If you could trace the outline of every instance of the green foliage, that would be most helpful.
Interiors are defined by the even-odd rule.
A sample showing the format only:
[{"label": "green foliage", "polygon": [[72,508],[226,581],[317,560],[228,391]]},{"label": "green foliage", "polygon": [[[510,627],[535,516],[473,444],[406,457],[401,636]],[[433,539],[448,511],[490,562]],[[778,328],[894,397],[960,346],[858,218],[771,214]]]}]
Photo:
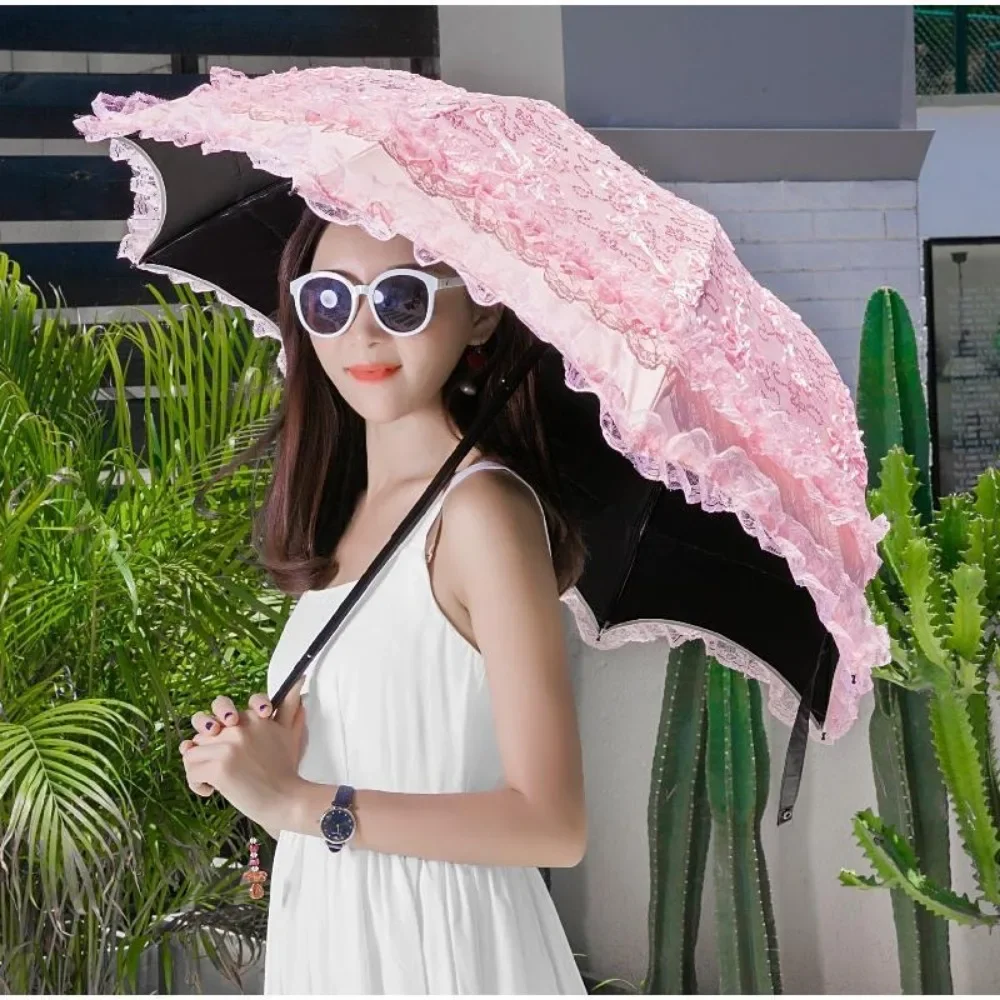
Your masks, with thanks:
[{"label": "green foliage", "polygon": [[[176,746],[190,731],[189,717],[223,690],[239,702],[263,686],[269,655],[291,602],[268,587],[250,546],[250,511],[256,488],[254,470],[242,468],[204,494],[204,511],[194,501],[210,475],[263,432],[279,402],[280,384],[270,373],[276,342],[255,340],[241,316],[178,287],[180,309],[159,299],[162,315],[149,314],[147,323],[78,329],[59,309],[46,311],[12,260],[0,253],[0,865],[5,883],[0,898],[0,993],[132,993],[142,952],[176,943],[193,954],[204,951],[233,979],[240,964],[220,944],[228,928],[259,949],[265,910],[247,903],[236,869],[215,859],[244,861],[246,821],[217,797],[201,801],[187,787]],[[130,414],[128,382],[119,355],[131,350],[148,391],[138,413]],[[131,440],[135,417],[146,433],[144,447]]]}]

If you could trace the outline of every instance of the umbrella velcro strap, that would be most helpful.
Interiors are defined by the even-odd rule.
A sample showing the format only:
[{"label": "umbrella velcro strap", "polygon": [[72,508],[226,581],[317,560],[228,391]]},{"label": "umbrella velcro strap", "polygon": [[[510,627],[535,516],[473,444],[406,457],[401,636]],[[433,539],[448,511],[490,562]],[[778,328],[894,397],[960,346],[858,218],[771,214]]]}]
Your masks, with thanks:
[{"label": "umbrella velcro strap", "polygon": [[808,742],[809,720],[812,704],[812,684],[801,701],[788,743],[780,788],[778,812],[778,826],[791,820],[795,803],[799,792]]},{"label": "umbrella velcro strap", "polygon": [[800,703],[787,748],[779,795],[777,822],[779,826],[791,821],[800,788],[808,743],[809,729],[816,681],[822,667],[828,663],[833,648],[829,634],[824,639],[814,670]]}]

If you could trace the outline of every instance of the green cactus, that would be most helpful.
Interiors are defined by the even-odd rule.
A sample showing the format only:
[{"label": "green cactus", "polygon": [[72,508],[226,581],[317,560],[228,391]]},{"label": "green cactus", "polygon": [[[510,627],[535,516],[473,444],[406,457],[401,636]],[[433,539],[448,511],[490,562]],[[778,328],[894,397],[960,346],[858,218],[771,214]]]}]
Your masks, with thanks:
[{"label": "green cactus", "polygon": [[869,473],[868,486],[877,487],[881,460],[893,446],[901,446],[916,460],[921,476],[916,505],[922,520],[930,520],[932,510],[929,472],[930,436],[927,409],[920,374],[916,338],[906,305],[897,291],[884,287],[874,293],[867,304],[861,338],[856,408],[858,422],[863,434]]},{"label": "green cactus", "polygon": [[714,834],[714,867],[720,967],[720,993],[776,994],[782,992],[774,919],[760,829],[769,783],[769,759],[763,723],[759,684],[713,662],[709,670],[707,773],[709,798]]},{"label": "green cactus", "polygon": [[[876,683],[876,701],[869,732],[879,809],[888,824],[904,833],[908,843],[923,845],[920,856],[928,873],[945,871],[945,877],[936,881],[943,886],[950,884],[950,864],[947,803],[931,740],[927,697],[913,693],[880,679]],[[947,924],[900,888],[903,883],[890,885],[896,930],[901,989],[905,994],[944,994],[952,991]],[[922,785],[921,776],[929,780]]]},{"label": "green cactus", "polygon": [[881,544],[886,580],[880,599],[873,603],[873,614],[889,628],[894,650],[892,665],[877,672],[886,680],[928,698],[930,730],[937,763],[948,792],[962,844],[972,864],[981,898],[975,902],[955,894],[929,871],[926,859],[906,830],[898,831],[892,822],[862,812],[855,819],[855,834],[880,880],[842,872],[844,884],[868,887],[885,885],[939,918],[974,925],[991,925],[1000,921],[1000,798],[987,692],[997,665],[997,625],[1000,620],[1000,603],[990,598],[998,593],[998,567],[991,535],[1000,517],[1000,473],[991,468],[981,475],[973,494],[947,498],[928,526],[921,522],[916,504],[919,476],[914,460],[900,448],[893,448],[881,463],[881,486],[869,496],[872,508],[886,515],[892,527]]},{"label": "green cactus", "polygon": [[975,925],[993,922],[993,918],[967,897],[934,885],[919,869],[919,862],[908,843],[867,809],[855,816],[854,829],[858,842],[880,877],[862,876],[846,870],[840,873],[841,882],[849,886],[870,889],[888,886],[904,894],[916,904],[936,914],[944,919],[967,925]]},{"label": "green cactus", "polygon": [[780,993],[777,945],[767,874],[760,842],[760,823],[766,805],[769,781],[769,761],[759,685],[709,659],[701,642],[690,642],[672,651],[669,661],[654,762],[648,815],[651,871],[649,919],[649,966],[641,991],[653,994],[697,993],[694,958],[711,832],[715,830],[714,862],[722,992]]},{"label": "green cactus", "polygon": [[704,764],[707,727],[706,701],[708,672],[703,643],[691,641],[670,652],[662,708],[653,766],[648,815],[651,885],[649,912],[649,962],[645,992],[656,994],[697,994],[694,959],[710,833],[710,818],[706,794]]},{"label": "green cactus", "polygon": [[991,814],[979,752],[969,711],[968,696],[975,691],[964,694],[945,692],[934,695],[931,704],[932,727],[939,760],[951,796],[962,841],[973,863],[977,884],[984,897],[995,905],[1000,904],[1000,871],[997,864],[997,857],[1000,847],[996,825]]},{"label": "green cactus", "polygon": [[[951,885],[947,792],[936,764],[926,693],[894,686],[906,672],[894,599],[899,599],[885,566],[868,589],[872,602],[886,618],[892,641],[893,664],[875,682],[875,705],[870,724],[869,737],[879,810],[886,822],[913,844],[929,876],[942,886]],[[893,289],[879,289],[869,300],[862,329],[856,407],[868,461],[869,487],[877,487],[882,459],[892,447],[902,446],[915,460],[919,473],[915,517],[917,523],[928,523],[933,515],[929,468],[930,432],[913,327],[903,299]],[[906,993],[952,993],[948,924],[894,884],[892,896],[902,990]]]}]

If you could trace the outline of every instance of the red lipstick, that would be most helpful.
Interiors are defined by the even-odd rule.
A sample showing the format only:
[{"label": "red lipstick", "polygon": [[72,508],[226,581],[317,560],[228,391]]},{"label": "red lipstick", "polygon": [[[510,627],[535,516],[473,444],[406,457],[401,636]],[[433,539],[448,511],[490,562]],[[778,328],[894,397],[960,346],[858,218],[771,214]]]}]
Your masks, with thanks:
[{"label": "red lipstick", "polygon": [[348,373],[358,380],[368,382],[380,381],[393,375],[402,366],[396,365],[356,365],[347,368]]}]

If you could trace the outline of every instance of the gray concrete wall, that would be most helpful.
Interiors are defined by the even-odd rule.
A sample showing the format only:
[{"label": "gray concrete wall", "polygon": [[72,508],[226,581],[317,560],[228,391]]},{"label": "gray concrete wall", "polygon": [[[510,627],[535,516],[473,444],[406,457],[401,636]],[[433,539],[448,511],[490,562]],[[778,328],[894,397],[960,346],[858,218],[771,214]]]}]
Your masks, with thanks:
[{"label": "gray concrete wall", "polygon": [[906,22],[913,19],[910,7],[758,6],[600,6],[564,6],[563,39],[567,112],[586,126],[705,128],[899,128],[913,94],[907,74]]},{"label": "gray concrete wall", "polygon": [[438,7],[440,63],[440,73],[443,80],[471,91],[523,96],[545,100],[565,110],[565,85],[562,44],[564,8],[557,5],[543,6],[449,5]]}]

